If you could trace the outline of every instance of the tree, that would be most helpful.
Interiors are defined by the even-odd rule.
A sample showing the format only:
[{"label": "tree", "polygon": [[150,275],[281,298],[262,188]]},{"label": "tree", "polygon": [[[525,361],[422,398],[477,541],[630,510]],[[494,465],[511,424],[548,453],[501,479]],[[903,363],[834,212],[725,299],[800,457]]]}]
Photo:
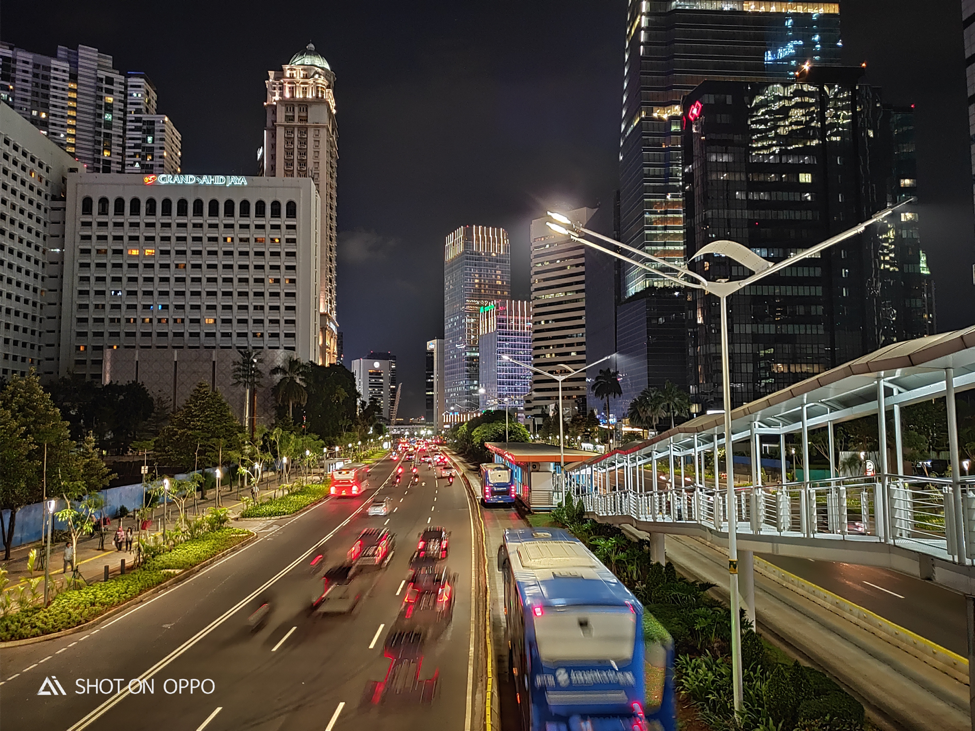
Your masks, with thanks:
[{"label": "tree", "polygon": [[287,405],[289,420],[293,421],[293,407],[296,403],[303,406],[307,403],[308,393],[306,386],[306,381],[308,373],[308,365],[299,358],[290,355],[283,366],[277,366],[270,371],[271,376],[280,376],[272,391],[278,405]]},{"label": "tree", "polygon": [[657,425],[660,419],[664,418],[667,414],[663,393],[654,387],[647,387],[631,402],[628,414],[631,423],[644,429],[651,429],[657,432]]},{"label": "tree", "polygon": [[77,543],[79,538],[91,534],[94,528],[94,516],[104,505],[104,500],[97,494],[86,495],[79,501],[74,504],[66,493],[63,497],[66,507],[56,513],[55,518],[67,526],[72,542],[73,555],[77,558]]},{"label": "tree", "polygon": [[0,518],[0,529],[5,549],[4,560],[9,560],[10,545],[15,528],[17,511],[24,506],[41,501],[43,497],[45,443],[47,456],[47,477],[52,487],[60,482],[60,474],[73,474],[73,443],[70,439],[68,426],[53,403],[49,394],[44,391],[35,372],[31,370],[27,376],[13,375],[0,394],[0,407],[11,416],[7,426],[8,434],[19,429],[26,448],[26,456],[15,464],[13,470],[19,477],[10,482],[0,483],[0,509],[10,510],[7,526]]},{"label": "tree", "polygon": [[[24,435],[24,429],[7,409],[0,407],[0,508],[12,509],[9,534],[12,536],[16,508],[28,504],[31,498],[28,482],[32,475],[32,468],[29,458],[29,441]],[[5,559],[9,560],[9,545],[8,532],[4,530],[3,539],[5,550]],[[0,529],[4,528],[2,518],[0,518]]]},{"label": "tree", "polygon": [[208,465],[216,465],[221,447],[230,452],[239,451],[242,443],[243,430],[236,420],[228,404],[219,391],[213,390],[206,383],[200,382],[181,407],[172,415],[169,425],[163,429],[155,443],[155,451],[160,462],[174,466],[187,467],[197,463]]},{"label": "tree", "polygon": [[90,433],[84,438],[76,453],[75,465],[77,472],[77,476],[83,485],[81,489],[83,494],[96,493],[107,488],[109,484],[117,475],[111,472],[102,459],[96,448],[94,435]]},{"label": "tree", "polygon": [[309,365],[305,379],[307,398],[304,409],[308,430],[318,435],[329,445],[349,443],[340,441],[341,435],[351,430],[356,418],[358,401],[353,374],[341,364],[328,366]]},{"label": "tree", "polygon": [[[486,442],[496,442],[505,440],[506,424],[500,420],[482,424],[476,427],[471,434],[471,441],[474,452],[482,457],[486,457],[484,446]],[[531,437],[525,426],[516,421],[507,424],[507,442],[531,442]]]},{"label": "tree", "polygon": [[235,363],[232,370],[232,384],[245,389],[245,422],[249,422],[249,431],[251,440],[255,439],[256,429],[256,412],[257,402],[256,393],[263,380],[263,373],[260,368],[263,358],[261,351],[238,349],[239,358]]},{"label": "tree", "polygon": [[670,416],[671,422],[671,428],[675,428],[675,417],[689,415],[690,411],[690,398],[688,394],[668,380],[664,386],[660,393],[661,402],[666,414]]},{"label": "tree", "polygon": [[619,382],[620,374],[616,371],[608,368],[606,369],[600,369],[598,374],[594,380],[591,390],[597,398],[605,399],[606,407],[606,417],[607,427],[610,423],[610,397],[617,398],[622,395],[622,389]]},{"label": "tree", "polygon": [[153,415],[154,403],[146,387],[136,381],[124,384],[114,383],[102,385],[77,376],[69,376],[59,380],[51,388],[51,398],[70,425],[72,438],[80,441],[87,434],[92,434],[98,446],[116,453],[124,453],[143,425]]}]

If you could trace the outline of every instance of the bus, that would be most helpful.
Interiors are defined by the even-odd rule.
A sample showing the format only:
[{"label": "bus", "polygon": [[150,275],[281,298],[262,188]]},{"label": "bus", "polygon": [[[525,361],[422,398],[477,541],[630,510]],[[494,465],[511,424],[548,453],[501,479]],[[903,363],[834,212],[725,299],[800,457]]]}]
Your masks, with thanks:
[{"label": "bus", "polygon": [[482,491],[481,501],[483,505],[503,503],[510,504],[515,502],[516,496],[516,489],[511,470],[508,466],[497,463],[485,463],[480,465],[480,475]]},{"label": "bus", "polygon": [[346,496],[356,496],[361,495],[366,486],[368,468],[361,464],[349,464],[332,471],[331,478],[330,494],[337,497]]},{"label": "bus", "polygon": [[522,730],[527,731],[677,731],[673,670],[674,646],[667,632],[653,631],[645,638],[643,605],[577,538],[562,529],[506,529],[498,554],[498,570],[503,574],[505,631],[508,647],[509,674],[514,682]]}]

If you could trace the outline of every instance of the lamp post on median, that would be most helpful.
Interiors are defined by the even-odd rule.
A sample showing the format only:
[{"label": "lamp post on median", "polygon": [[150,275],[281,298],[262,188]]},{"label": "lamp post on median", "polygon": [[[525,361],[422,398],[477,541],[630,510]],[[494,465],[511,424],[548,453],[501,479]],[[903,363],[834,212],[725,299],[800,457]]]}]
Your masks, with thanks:
[{"label": "lamp post on median", "polygon": [[164,503],[163,506],[163,545],[167,544],[166,543],[167,518],[168,510],[168,495],[170,484],[169,478],[163,478],[163,485],[164,489],[163,498]]},{"label": "lamp post on median", "polygon": [[[610,354],[598,360],[563,375],[557,375],[520,362],[506,355],[501,356],[503,359],[527,369],[558,381],[559,421],[560,461],[561,470],[563,474],[565,465],[564,456],[564,422],[563,399],[562,385],[563,381],[596,365],[610,358],[616,354]],[[569,366],[562,364],[557,364],[558,367],[569,369]]]},{"label": "lamp post on median", "polygon": [[[730,366],[727,302],[730,296],[764,278],[811,256],[816,256],[833,245],[862,232],[869,226],[882,220],[902,206],[917,200],[911,197],[873,215],[870,219],[777,263],[770,262],[739,243],[723,240],[711,242],[696,252],[691,260],[709,254],[725,256],[753,273],[740,280],[708,281],[698,273],[580,226],[558,212],[547,212],[556,223],[546,222],[549,228],[578,242],[626,262],[678,285],[717,296],[720,304],[720,343],[721,347],[728,525],[729,563],[732,629],[731,633],[734,707],[737,712],[743,704],[739,581],[738,577],[737,514],[734,489],[733,466]],[[620,253],[620,248],[646,260],[640,261]],[[610,244],[612,248],[589,241],[585,235]]]}]

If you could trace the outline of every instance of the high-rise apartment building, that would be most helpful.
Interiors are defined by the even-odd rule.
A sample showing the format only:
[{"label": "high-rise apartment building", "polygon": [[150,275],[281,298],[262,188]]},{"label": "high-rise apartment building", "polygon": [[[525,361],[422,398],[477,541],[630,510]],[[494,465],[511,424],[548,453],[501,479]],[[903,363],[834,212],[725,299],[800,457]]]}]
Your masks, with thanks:
[{"label": "high-rise apartment building", "polygon": [[262,174],[267,177],[308,178],[313,180],[320,196],[321,206],[319,216],[322,244],[319,302],[319,353],[315,360],[325,366],[337,362],[336,263],[337,127],[334,91],[335,75],[325,59],[310,42],[305,49],[295,54],[281,71],[268,71],[264,141],[260,155]]},{"label": "high-rise apartment building", "polygon": [[[553,372],[556,366],[568,366],[572,371],[586,366],[586,247],[563,234],[559,234],[546,226],[547,217],[533,220],[530,227],[531,249],[532,365],[542,370]],[[526,402],[526,416],[537,421],[549,415],[558,404],[558,382],[533,373],[531,392]],[[586,372],[582,371],[562,383],[562,393],[567,417],[577,412],[585,413],[587,400]],[[596,209],[581,208],[564,213],[577,225],[586,226]],[[611,292],[604,295],[612,297]]]},{"label": "high-rise apartment building", "polygon": [[[912,112],[883,105],[878,91],[859,82],[862,68],[812,68],[794,84],[707,81],[684,98],[685,228],[688,257],[715,240],[737,241],[773,263],[784,260],[916,194]],[[899,340],[917,338],[934,332],[932,284],[919,239],[918,212],[909,206],[851,238],[762,280],[728,299],[733,405],[746,403]],[[688,355],[692,399],[703,409],[721,405],[720,300],[694,289],[686,296],[690,305]],[[710,280],[741,279],[750,272],[726,257],[708,255],[693,262],[693,269]]]},{"label": "high-rise apartment building", "polygon": [[0,103],[0,270],[0,378],[25,374],[32,368],[48,380],[56,377],[56,326],[59,319],[60,282],[50,276],[59,271],[64,244],[65,180],[68,174],[81,167],[78,163],[6,104]]},{"label": "high-rise apartment building", "polygon": [[531,389],[532,374],[527,367],[532,363],[532,302],[520,300],[498,300],[480,308],[479,329],[479,409],[512,409],[524,414],[525,399]]},{"label": "high-rise apartment building", "polygon": [[185,383],[194,368],[203,367],[207,381],[229,393],[233,390],[230,370],[239,350],[263,350],[265,372],[288,355],[311,361],[317,357],[318,329],[317,307],[320,246],[317,218],[320,205],[314,185],[307,179],[278,180],[233,176],[161,175],[149,182],[131,175],[68,175],[67,215],[60,336],[60,376],[72,373],[90,380],[141,380],[154,392],[170,398],[174,407],[197,382]]},{"label": "high-rise apartment building", "polygon": [[432,424],[438,430],[443,429],[443,417],[445,410],[444,361],[444,339],[434,339],[427,341],[425,359],[425,419],[428,424]]},{"label": "high-rise apartment building", "polygon": [[444,347],[445,411],[458,414],[474,413],[479,407],[479,382],[478,341],[480,322],[480,308],[497,300],[510,298],[510,247],[506,231],[500,228],[481,226],[462,226],[446,237],[444,263],[444,306],[445,328]]},{"label": "high-rise apartment building", "polygon": [[361,400],[368,403],[374,400],[380,405],[382,419],[391,424],[397,387],[396,356],[388,352],[378,352],[371,351],[367,357],[352,361],[352,371]]},{"label": "high-rise apartment building", "polygon": [[[0,101],[5,102],[54,142],[93,172],[109,173],[124,172],[140,173],[144,170],[126,166],[127,146],[126,139],[129,108],[126,77],[113,67],[112,57],[95,48],[81,45],[75,50],[58,45],[56,57],[33,53],[0,42]],[[159,150],[166,152],[170,165],[164,172],[177,172],[179,167],[179,135],[170,121],[155,124],[157,131],[152,133],[153,138],[165,140]],[[140,130],[140,149],[144,139]]]},{"label": "high-rise apartment building", "polygon": [[[971,155],[972,167],[973,197],[975,197],[975,0],[962,0],[963,33],[969,113]],[[973,265],[973,283],[975,283],[975,265]]]},{"label": "high-rise apartment building", "polygon": [[125,110],[125,172],[144,175],[173,174],[181,172],[181,136],[169,118],[157,113],[157,93],[155,87],[145,74],[131,71],[126,77]]}]

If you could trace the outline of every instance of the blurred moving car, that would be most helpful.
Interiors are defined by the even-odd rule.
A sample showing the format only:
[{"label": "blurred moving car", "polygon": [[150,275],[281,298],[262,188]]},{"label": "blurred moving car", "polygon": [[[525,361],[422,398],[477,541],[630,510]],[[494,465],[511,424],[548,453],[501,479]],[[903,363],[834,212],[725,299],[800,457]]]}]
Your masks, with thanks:
[{"label": "blurred moving car", "polygon": [[422,557],[426,557],[441,560],[447,558],[449,533],[443,527],[437,526],[430,526],[420,533],[417,545],[417,553]]},{"label": "blurred moving car", "polygon": [[354,609],[361,597],[365,587],[363,582],[359,580],[359,573],[358,568],[354,563],[349,562],[327,569],[321,578],[316,581],[316,588],[312,596],[311,610],[326,613],[347,613]]},{"label": "blurred moving car", "polygon": [[388,515],[391,509],[391,501],[388,497],[373,499],[367,510],[367,514],[370,516],[383,516]]},{"label": "blurred moving car", "polygon": [[395,539],[392,533],[384,528],[369,528],[362,531],[359,537],[348,553],[350,561],[356,565],[386,567],[393,554]]}]

